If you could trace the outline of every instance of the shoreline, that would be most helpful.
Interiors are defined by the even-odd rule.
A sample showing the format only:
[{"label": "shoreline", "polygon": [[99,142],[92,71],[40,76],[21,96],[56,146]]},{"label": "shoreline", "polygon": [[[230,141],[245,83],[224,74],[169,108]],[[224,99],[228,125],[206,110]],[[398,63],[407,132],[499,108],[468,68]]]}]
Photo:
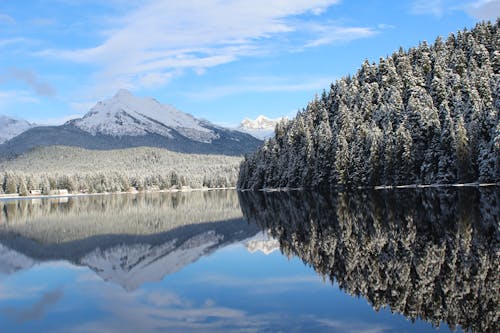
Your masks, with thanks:
[{"label": "shoreline", "polygon": [[[77,193],[61,194],[35,195],[21,196],[18,194],[0,194],[0,201],[24,200],[33,199],[65,198],[107,195],[140,194],[155,193],[175,193],[180,192],[209,191],[234,190],[241,192],[248,192],[252,191],[265,192],[282,192],[297,191],[310,190],[312,189],[298,188],[265,188],[256,190],[246,189],[238,189],[235,187],[223,187],[219,188],[195,188],[179,189],[157,190],[136,191],[130,192],[114,192],[92,193]],[[500,186],[500,183],[459,183],[457,184],[421,184],[399,185],[360,186],[352,189],[359,190],[374,190],[378,191],[382,190],[401,189],[443,188],[460,187],[491,187]]]},{"label": "shoreline", "polygon": [[[420,184],[398,185],[389,185],[367,186],[361,186],[350,188],[345,187],[341,186],[336,186],[343,191],[350,190],[374,190],[379,191],[379,190],[402,189],[411,189],[434,188],[440,188],[463,187],[492,187],[499,186],[500,188],[500,183],[459,183],[455,184]],[[248,189],[238,189],[238,191],[245,192],[249,191],[272,192],[285,192],[292,191],[311,190],[318,191],[318,189],[294,188],[283,187],[285,188],[265,188],[256,190]]]},{"label": "shoreline", "polygon": [[157,190],[140,191],[128,192],[114,192],[92,193],[78,193],[43,195],[35,195],[21,196],[17,194],[12,195],[10,194],[4,194],[0,195],[0,201],[24,200],[33,199],[44,199],[59,198],[82,197],[92,196],[111,195],[136,194],[159,193],[175,193],[180,192],[209,191],[232,190],[236,190],[236,187],[225,187],[223,188],[199,188],[179,189]]}]

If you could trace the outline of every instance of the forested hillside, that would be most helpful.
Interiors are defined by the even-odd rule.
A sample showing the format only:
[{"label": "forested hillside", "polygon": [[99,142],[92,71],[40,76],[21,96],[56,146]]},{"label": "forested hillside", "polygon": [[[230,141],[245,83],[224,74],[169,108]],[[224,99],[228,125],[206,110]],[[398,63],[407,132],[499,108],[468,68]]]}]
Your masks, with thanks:
[{"label": "forested hillside", "polygon": [[269,140],[256,152],[247,156],[240,167],[239,188],[292,187],[320,188],[335,185],[353,186],[366,185],[391,185],[472,182],[498,182],[500,178],[500,126],[499,121],[500,95],[500,47],[499,20],[494,23],[480,23],[472,31],[464,30],[451,35],[445,40],[438,37],[432,46],[425,42],[406,51],[402,49],[374,64],[365,61],[355,75],[345,77],[330,86],[330,90],[317,97],[290,122],[281,122],[276,126],[275,137]]},{"label": "forested hillside", "polygon": [[177,153],[158,148],[135,148],[105,151],[89,150],[72,147],[54,146],[52,147],[41,147],[11,160],[0,162],[0,193],[18,193],[25,196],[31,189],[40,189],[45,194],[49,194],[51,190],[66,189],[70,192],[84,192],[89,193],[126,191],[131,187],[141,190],[150,189],[168,189],[172,187],[189,186],[193,188],[210,187],[228,187],[236,185],[238,170],[241,158],[221,155],[202,155]]}]

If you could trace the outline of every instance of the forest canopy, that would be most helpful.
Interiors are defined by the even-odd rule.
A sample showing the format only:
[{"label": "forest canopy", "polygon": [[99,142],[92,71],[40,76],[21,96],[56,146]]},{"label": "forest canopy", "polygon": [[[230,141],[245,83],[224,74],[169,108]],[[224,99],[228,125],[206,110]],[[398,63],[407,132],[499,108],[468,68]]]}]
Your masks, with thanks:
[{"label": "forest canopy", "polygon": [[267,141],[254,153],[246,156],[241,166],[238,187],[244,189],[277,188],[288,187],[325,188],[337,185],[350,186],[400,185],[415,184],[443,184],[477,182],[489,183],[500,181],[500,126],[499,121],[500,95],[500,48],[499,19],[494,24],[487,22],[478,24],[471,30],[464,30],[450,35],[444,40],[439,36],[431,46],[425,41],[407,51],[402,49],[385,58],[381,58],[378,64],[365,61],[355,75],[342,78],[313,100],[291,121],[277,124],[274,137]]},{"label": "forest canopy", "polygon": [[50,147],[39,147],[12,160],[0,162],[0,193],[27,195],[33,190],[39,190],[44,194],[49,194],[55,190],[66,190],[70,193],[94,193],[127,191],[132,188],[136,190],[163,190],[185,186],[193,188],[200,188],[204,187],[213,188],[234,187],[237,181],[238,171],[241,158],[232,156],[191,154],[178,153],[159,148],[136,148],[102,151],[71,147],[57,146]]}]

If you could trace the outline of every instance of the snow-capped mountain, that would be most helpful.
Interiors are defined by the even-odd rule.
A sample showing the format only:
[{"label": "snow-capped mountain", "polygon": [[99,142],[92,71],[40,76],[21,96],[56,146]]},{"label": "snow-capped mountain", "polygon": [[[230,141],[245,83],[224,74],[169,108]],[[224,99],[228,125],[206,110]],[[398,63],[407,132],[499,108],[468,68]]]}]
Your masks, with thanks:
[{"label": "snow-capped mountain", "polygon": [[128,291],[132,291],[136,289],[146,282],[159,281],[166,276],[171,274],[196,261],[201,257],[211,252],[223,239],[223,235],[217,234],[213,230],[194,236],[181,245],[177,244],[177,238],[163,244],[152,246],[148,244],[120,245],[103,251],[99,247],[81,259],[81,264],[89,267],[105,280],[118,284]]},{"label": "snow-capped mountain", "polygon": [[266,139],[274,135],[274,131],[276,124],[284,118],[271,119],[261,115],[254,120],[246,118],[239,124],[238,130],[242,132],[247,133],[261,140]]},{"label": "snow-capped mountain", "polygon": [[262,232],[249,239],[245,241],[245,246],[250,253],[254,253],[259,251],[266,255],[268,255],[280,249],[280,245],[278,240],[271,237],[267,234]]},{"label": "snow-capped mountain", "polygon": [[241,155],[254,151],[262,142],[252,135],[218,126],[204,120],[200,120],[169,105],[164,105],[152,98],[138,97],[126,90],[119,90],[112,98],[99,102],[82,118],[72,120],[60,126],[39,126],[29,129],[0,145],[0,158],[10,158],[18,155],[40,146],[71,146],[98,150],[121,149],[133,147],[156,147],[178,152],[187,153]]},{"label": "snow-capped mountain", "polygon": [[12,274],[20,270],[27,269],[35,265],[36,261],[28,257],[23,254],[16,251],[12,250],[7,247],[0,244],[0,274]]},{"label": "snow-capped mountain", "polygon": [[88,267],[104,280],[119,285],[129,292],[148,282],[159,281],[168,275],[174,273],[225,246],[253,238],[259,231],[258,226],[249,224],[243,219],[228,220],[213,222],[198,222],[159,233],[143,235],[135,234],[103,234],[65,242],[40,242],[20,233],[13,237],[11,233],[0,231],[0,274],[13,274],[18,271],[48,261],[66,260],[75,265]]},{"label": "snow-capped mountain", "polygon": [[1,144],[10,139],[35,126],[36,125],[32,124],[25,120],[16,119],[6,116],[0,114],[0,144]]},{"label": "snow-capped mountain", "polygon": [[176,131],[183,136],[196,141],[208,143],[219,137],[217,133],[199,120],[188,114],[180,111],[170,105],[162,105],[156,100],[152,98],[137,97],[127,90],[121,89],[112,98],[97,103],[83,118],[69,121],[75,126],[93,135],[99,134],[115,136],[142,136],[148,134],[156,134],[170,138],[173,138],[172,130]]}]

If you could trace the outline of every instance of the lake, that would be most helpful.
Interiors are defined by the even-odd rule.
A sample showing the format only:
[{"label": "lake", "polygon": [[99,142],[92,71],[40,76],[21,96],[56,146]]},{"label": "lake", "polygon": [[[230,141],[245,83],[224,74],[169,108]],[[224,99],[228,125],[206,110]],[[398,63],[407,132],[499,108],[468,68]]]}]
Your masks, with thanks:
[{"label": "lake", "polygon": [[220,191],[130,194],[0,201],[0,332],[363,332],[367,333],[456,331],[499,332],[500,266],[500,189],[496,187],[481,188],[407,189],[332,193]]}]

